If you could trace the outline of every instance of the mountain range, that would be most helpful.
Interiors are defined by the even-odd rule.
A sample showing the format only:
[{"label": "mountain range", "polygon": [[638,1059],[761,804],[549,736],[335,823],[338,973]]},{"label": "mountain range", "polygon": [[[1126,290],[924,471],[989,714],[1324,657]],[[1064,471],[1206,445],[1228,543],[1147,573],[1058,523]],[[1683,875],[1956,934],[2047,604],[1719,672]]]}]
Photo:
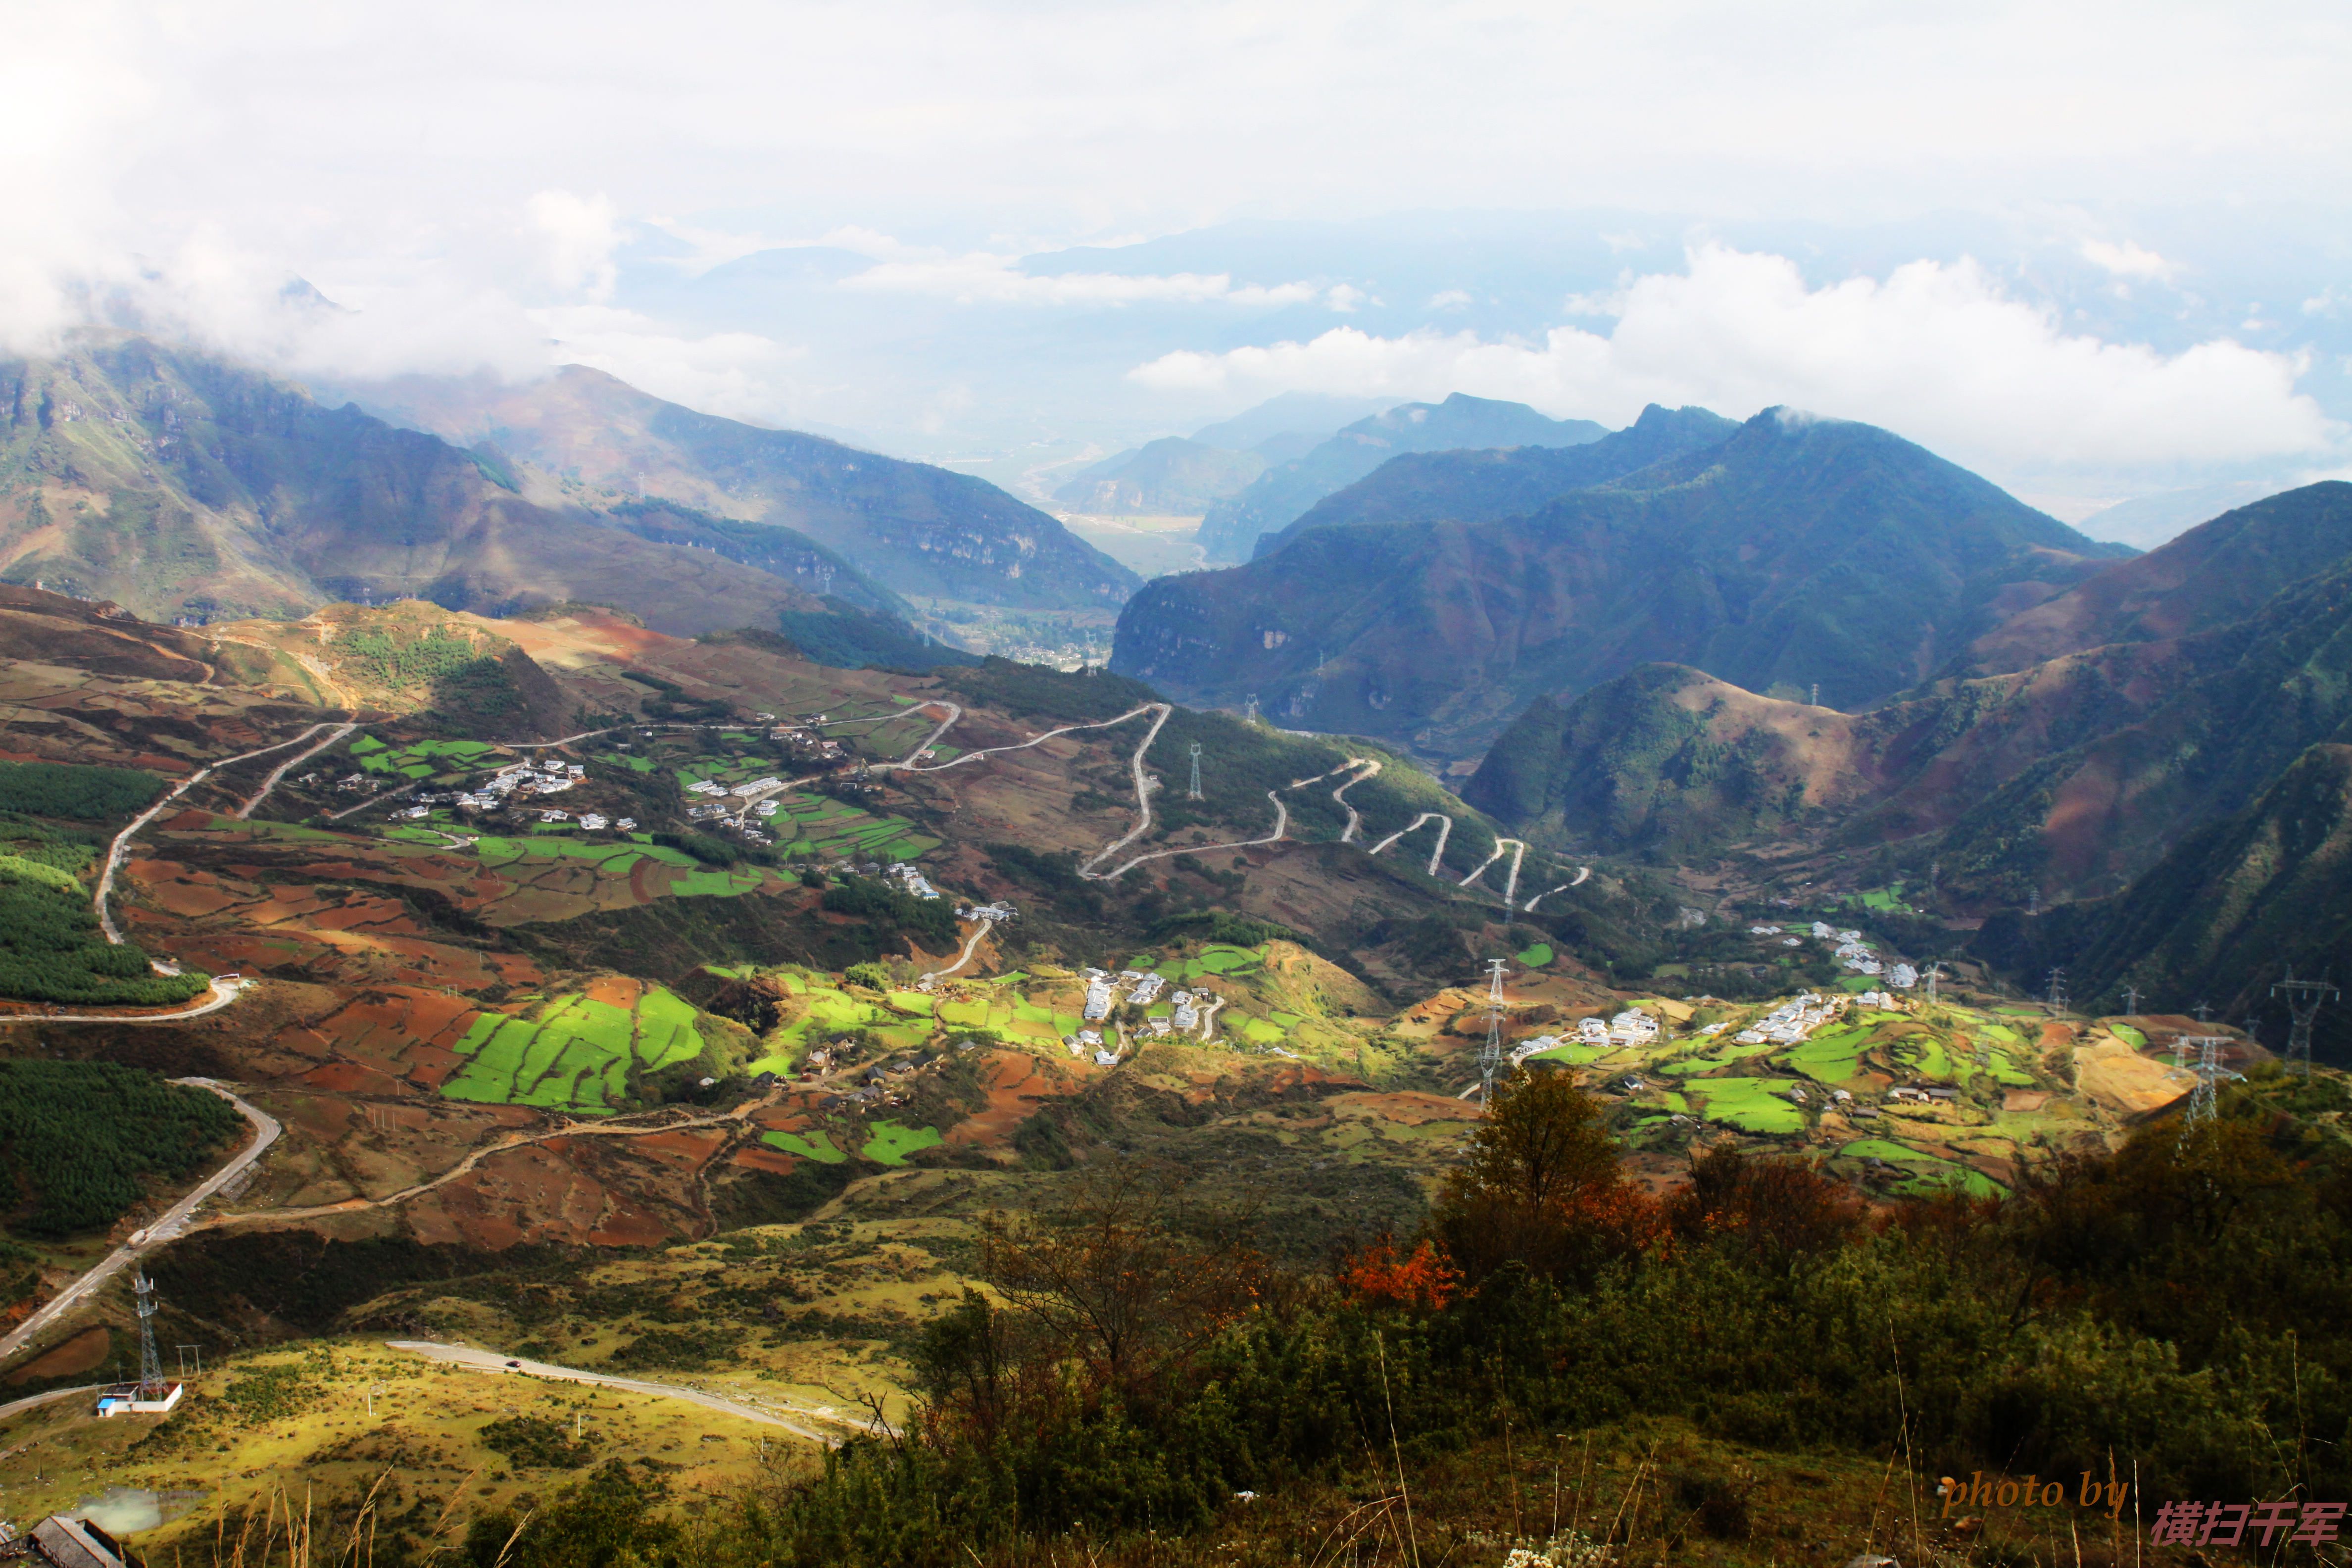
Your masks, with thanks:
[{"label": "mountain range", "polygon": [[785,525],[837,552],[893,592],[987,605],[1057,610],[1114,608],[1139,584],[1135,574],[1068,531],[1054,518],[975,477],[864,451],[827,438],[706,415],[643,393],[602,372],[573,364],[528,384],[418,377],[359,390],[366,405],[462,446],[488,443],[544,476],[547,497],[600,508],[618,495],[670,500],[732,521]]},{"label": "mountain range", "polygon": [[1568,447],[1599,439],[1607,429],[1588,420],[1552,420],[1523,404],[1477,398],[1456,392],[1439,404],[1404,404],[1350,424],[1300,456],[1276,464],[1244,489],[1207,510],[1198,541],[1211,563],[1248,560],[1261,534],[1281,531],[1324,497],[1367,476],[1398,454],[1454,448],[1532,446]]},{"label": "mountain range", "polygon": [[[1685,662],[1753,691],[1811,694],[1838,708],[1879,701],[1935,674],[2006,616],[2068,590],[2127,550],[2096,543],[1961,468],[1881,429],[1772,408],[1716,441],[1510,516],[1428,517],[1410,500],[1387,510],[1398,519],[1308,527],[1248,565],[1154,581],[1130,599],[1119,618],[1113,666],[1198,703],[1239,706],[1252,696],[1285,723],[1391,738],[1437,755],[1475,756],[1538,696],[1573,694],[1654,660]],[[1710,433],[1704,418],[1662,414],[1652,426]],[[1524,468],[1504,462],[1493,471],[1515,480]]]},{"label": "mountain range", "polygon": [[1172,437],[1158,439],[1087,468],[1055,490],[1055,500],[1080,513],[1195,515],[1240,490],[1265,471],[1269,460],[1256,452],[1229,450],[1196,440]]},{"label": "mountain range", "polygon": [[1549,846],[1686,863],[1734,861],[1811,878],[1864,856],[1925,887],[1944,908],[1989,917],[1977,951],[2026,978],[2066,968],[2080,1000],[2118,1005],[2126,984],[2183,1008],[2203,994],[2242,1017],[2286,963],[2319,972],[2352,920],[2352,886],[2341,875],[2352,739],[2352,486],[2332,480],[2269,498],[2210,521],[2150,554],[2116,563],[1975,638],[1942,676],[1855,713],[1755,693],[1684,665],[1649,665],[1574,695],[1539,699],[1495,742],[1463,795],[1516,830]]},{"label": "mountain range", "polygon": [[1484,521],[1528,513],[1565,491],[1603,484],[1675,456],[1719,445],[1737,430],[1737,423],[1696,407],[1669,410],[1652,404],[1630,427],[1578,446],[1454,449],[1399,455],[1368,476],[1318,501],[1285,528],[1260,537],[1255,553],[1262,557],[1309,529],[1349,523],[1428,521]]}]

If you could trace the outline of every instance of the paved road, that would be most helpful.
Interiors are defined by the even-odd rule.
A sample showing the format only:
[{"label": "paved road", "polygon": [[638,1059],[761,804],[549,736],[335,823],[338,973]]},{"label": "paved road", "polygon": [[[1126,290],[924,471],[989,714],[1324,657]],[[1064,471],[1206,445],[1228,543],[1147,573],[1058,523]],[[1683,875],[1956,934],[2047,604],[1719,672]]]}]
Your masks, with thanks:
[{"label": "paved road", "polygon": [[[611,1388],[658,1397],[677,1399],[755,1423],[777,1426],[828,1447],[839,1447],[842,1439],[798,1424],[757,1405],[686,1387],[616,1376],[513,1357],[471,1347],[427,1341],[386,1341],[387,1348],[415,1353],[431,1361],[500,1373],[511,1373],[541,1378]],[[815,1411],[786,1405],[793,1413],[828,1420]]]},{"label": "paved road", "polygon": [[287,740],[221,760],[196,771],[175,785],[116,836],[110,847],[93,898],[93,907],[109,943],[119,945],[125,941],[110,916],[109,903],[119,869],[135,836],[187,792],[220,770],[247,760],[287,748],[338,726],[320,722]]},{"label": "paved road", "polygon": [[16,1023],[104,1023],[124,1025],[158,1025],[175,1024],[219,1010],[238,997],[247,982],[215,977],[210,984],[210,999],[194,1007],[168,1014],[132,1015],[100,1013],[71,1014],[17,1014],[0,1016],[0,1026]]},{"label": "paved road", "polygon": [[0,1404],[0,1421],[4,1421],[20,1413],[76,1395],[96,1393],[103,1385],[94,1384],[69,1388],[55,1389],[5,1404]]},{"label": "paved road", "polygon": [[961,970],[971,959],[979,944],[993,928],[994,921],[984,918],[975,922],[975,927],[956,962],[943,969],[923,975],[924,980],[935,980]]},{"label": "paved road", "polygon": [[205,1089],[228,1100],[256,1129],[256,1138],[248,1146],[174,1205],[152,1226],[132,1237],[4,1338],[0,1338],[0,1363],[26,1346],[35,1336],[76,1308],[89,1301],[111,1278],[137,1258],[181,1236],[198,1207],[259,1159],[281,1134],[281,1124],[222,1085],[208,1079],[194,1078],[173,1080],[185,1086]]},{"label": "paved road", "polygon": [[234,815],[236,819],[245,820],[265,800],[291,769],[333,745],[358,729],[356,722],[333,726],[325,736],[311,746],[272,770],[256,794],[242,804]]}]

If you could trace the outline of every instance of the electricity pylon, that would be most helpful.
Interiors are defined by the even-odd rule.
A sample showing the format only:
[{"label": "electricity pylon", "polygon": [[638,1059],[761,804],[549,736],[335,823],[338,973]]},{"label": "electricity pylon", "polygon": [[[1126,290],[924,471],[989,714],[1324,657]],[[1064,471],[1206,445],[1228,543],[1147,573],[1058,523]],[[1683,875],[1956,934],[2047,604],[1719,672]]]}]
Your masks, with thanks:
[{"label": "electricity pylon", "polygon": [[1197,801],[1204,799],[1202,784],[1201,766],[1202,746],[1196,742],[1190,745],[1191,772],[1188,799]]},{"label": "electricity pylon", "polygon": [[2296,980],[2290,966],[2282,981],[2272,985],[2271,994],[2286,1001],[2293,1020],[2285,1057],[2286,1070],[2308,1075],[2311,1068],[2312,1026],[2317,1012],[2325,1003],[2339,994],[2337,988],[2326,980]]},{"label": "electricity pylon", "polygon": [[2063,968],[2053,968],[2049,972],[2048,985],[2048,1004],[2054,1011],[2062,1014],[2066,1010],[2067,1003],[2065,974]]},{"label": "electricity pylon", "polygon": [[1481,1108],[1491,1106],[1494,1080],[1503,1058],[1501,1037],[1504,1002],[1503,992],[1504,960],[1490,960],[1489,1015],[1487,1035],[1479,1058],[1482,1079]]},{"label": "electricity pylon", "polygon": [[2126,1008],[2126,1016],[2137,1016],[2137,1004],[2140,992],[2137,986],[2127,986],[2125,994]]},{"label": "electricity pylon", "polygon": [[2198,1079],[2192,1089],[2185,1120],[2190,1125],[2216,1119],[2218,1107],[2216,1082],[2222,1078],[2234,1078],[2242,1076],[2220,1066],[2221,1047],[2230,1043],[2227,1037],[2201,1036],[2191,1037],[2200,1048],[2199,1061],[2194,1070]]},{"label": "electricity pylon", "polygon": [[152,1321],[158,1309],[153,1298],[153,1284],[140,1268],[134,1275],[134,1289],[141,1334],[142,1351],[140,1394],[142,1399],[152,1401],[162,1398],[164,1377]]}]

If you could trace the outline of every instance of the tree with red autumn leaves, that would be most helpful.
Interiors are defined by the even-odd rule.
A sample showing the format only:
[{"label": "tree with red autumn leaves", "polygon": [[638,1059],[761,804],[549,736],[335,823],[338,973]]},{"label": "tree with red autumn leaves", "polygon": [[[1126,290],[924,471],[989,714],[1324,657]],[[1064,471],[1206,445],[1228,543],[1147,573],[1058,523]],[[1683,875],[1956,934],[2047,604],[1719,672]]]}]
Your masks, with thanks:
[{"label": "tree with red autumn leaves", "polygon": [[1637,1257],[1652,1244],[1661,1226],[1658,1205],[1622,1175],[1617,1150],[1595,1100],[1563,1074],[1531,1074],[1522,1068],[1505,1083],[1488,1114],[1471,1135],[1469,1158],[1447,1176],[1432,1215],[1432,1232],[1471,1287],[1511,1262],[1567,1284],[1582,1284],[1610,1262]]}]

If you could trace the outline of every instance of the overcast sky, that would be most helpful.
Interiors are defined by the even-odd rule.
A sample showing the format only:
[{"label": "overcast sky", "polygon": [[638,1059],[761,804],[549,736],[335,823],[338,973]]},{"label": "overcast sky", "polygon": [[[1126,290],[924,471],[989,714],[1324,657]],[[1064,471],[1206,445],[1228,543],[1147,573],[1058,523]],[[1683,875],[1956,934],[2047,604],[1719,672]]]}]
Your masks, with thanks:
[{"label": "overcast sky", "polygon": [[[1654,395],[1742,414],[1784,400],[1874,419],[2008,476],[2075,472],[2088,491],[2340,458],[2338,303],[2326,280],[2345,268],[2352,12],[2317,5],[1472,4],[447,4],[219,3],[186,5],[9,0],[0,71],[0,336],[35,349],[76,318],[95,282],[187,330],[299,373],[352,377],[488,367],[520,376],[575,357],[725,413],[997,441],[1098,408],[1139,429],[1214,413],[1291,386],[1430,396],[1458,386],[1617,421]],[[1115,247],[1242,219],[1359,219],[1438,208],[1677,214],[1610,276],[1559,277],[1549,320],[1497,315],[1475,288],[1381,297],[1384,254],[1298,276],[1246,276],[1218,257],[1183,272],[1094,259],[1059,272],[1022,258],[1074,246]],[[1921,240],[1917,254],[1736,238],[1770,224],[1882,235],[1953,213],[1987,216],[2126,301],[2085,312],[2032,268]],[[707,270],[774,247],[818,245],[852,261],[785,298],[677,294]],[[276,290],[302,276],[353,314],[288,313]],[[860,352],[913,309],[931,351]]]}]

